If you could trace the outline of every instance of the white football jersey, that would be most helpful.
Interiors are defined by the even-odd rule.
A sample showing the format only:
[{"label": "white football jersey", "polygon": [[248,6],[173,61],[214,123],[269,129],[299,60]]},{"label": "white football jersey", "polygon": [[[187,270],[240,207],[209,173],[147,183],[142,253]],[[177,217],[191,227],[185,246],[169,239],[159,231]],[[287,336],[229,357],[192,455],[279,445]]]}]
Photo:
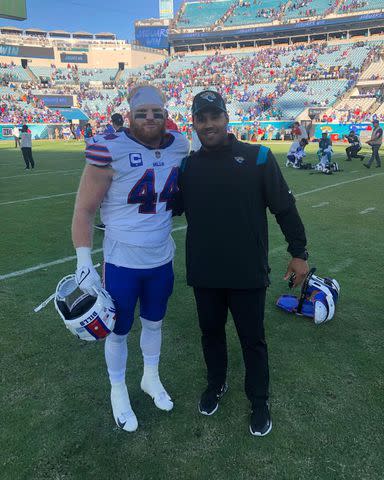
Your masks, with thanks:
[{"label": "white football jersey", "polygon": [[169,239],[172,226],[172,201],[177,190],[178,170],[182,160],[189,152],[189,142],[182,134],[177,132],[167,133],[164,144],[159,148],[147,147],[130,135],[128,131],[107,135],[96,143],[87,145],[86,152],[86,162],[93,165],[102,166],[110,165],[114,171],[112,183],[101,205],[101,219],[106,227],[105,234],[110,240],[139,247],[155,247],[164,243]]}]

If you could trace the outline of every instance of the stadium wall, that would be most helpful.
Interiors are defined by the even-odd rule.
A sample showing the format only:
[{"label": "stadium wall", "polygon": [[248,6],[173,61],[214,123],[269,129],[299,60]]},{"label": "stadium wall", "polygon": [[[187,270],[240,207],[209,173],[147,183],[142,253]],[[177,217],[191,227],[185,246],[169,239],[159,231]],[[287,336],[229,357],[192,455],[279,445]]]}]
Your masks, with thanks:
[{"label": "stadium wall", "polygon": [[[167,56],[165,52],[142,47],[138,47],[129,44],[121,46],[114,45],[102,46],[90,45],[82,49],[66,49],[54,47],[31,47],[27,50],[23,49],[22,46],[12,45],[2,45],[0,49],[0,62],[10,63],[13,62],[20,66],[22,57],[28,59],[28,66],[49,66],[52,62],[58,67],[65,67],[69,63],[78,63],[80,68],[117,68],[119,62],[125,63],[127,68],[136,68],[146,64],[154,63],[162,60]],[[87,61],[76,62],[76,58],[84,57]],[[72,56],[72,62],[61,55],[65,55]]]},{"label": "stadium wall", "polygon": [[[348,124],[328,123],[318,123],[314,125],[314,138],[319,139],[323,132],[327,132],[334,141],[340,140],[352,130],[356,131],[361,136],[365,138],[369,136],[371,132],[371,123]],[[48,139],[51,132],[51,138],[54,138],[56,128],[60,131],[64,125],[68,126],[68,122],[61,124],[28,124],[34,140],[41,139]],[[278,132],[282,129],[288,130],[292,127],[292,121],[263,121],[258,124],[261,129],[269,131],[273,127],[270,138],[275,139]],[[13,124],[0,124],[0,141],[5,140],[13,140],[12,130],[14,126]],[[254,122],[231,122],[229,126],[241,129],[247,126],[255,126]]]}]

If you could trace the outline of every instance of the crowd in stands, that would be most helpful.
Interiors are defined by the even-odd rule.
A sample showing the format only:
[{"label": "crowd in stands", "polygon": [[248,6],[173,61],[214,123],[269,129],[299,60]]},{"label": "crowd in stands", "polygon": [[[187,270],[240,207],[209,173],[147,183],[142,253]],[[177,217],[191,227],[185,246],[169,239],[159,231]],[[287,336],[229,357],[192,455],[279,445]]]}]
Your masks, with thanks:
[{"label": "crowd in stands", "polygon": [[0,98],[0,123],[22,124],[29,123],[45,123],[49,124],[54,123],[60,123],[65,122],[65,118],[57,111],[54,111],[44,106],[31,106],[31,108],[26,111],[24,103],[19,103],[13,99],[9,101],[4,101]]},{"label": "crowd in stands", "polygon": [[14,75],[13,71],[16,67],[16,64],[13,62],[10,63],[0,62],[0,86],[3,85],[3,86],[8,85],[9,82],[18,81],[18,79],[16,75]]},{"label": "crowd in stands", "polygon": [[345,3],[340,6],[339,11],[339,12],[346,13],[352,12],[356,10],[360,10],[364,8],[364,7],[368,5],[368,2],[364,0],[351,0],[353,1],[348,4]]},{"label": "crowd in stands", "polygon": [[[229,26],[260,23],[260,19],[265,19],[265,22],[269,23],[277,20],[283,23],[309,18],[323,18],[331,14],[343,14],[361,10],[369,10],[369,2],[366,0],[353,0],[346,2],[343,0],[331,0],[318,3],[313,0],[293,0],[286,2],[282,1],[274,5],[270,5],[268,1],[264,0],[235,0],[229,4],[227,9],[221,17],[214,19],[209,27],[204,20],[215,12],[206,5],[214,3],[212,0],[199,0],[197,8],[193,9],[193,18],[188,16],[189,9],[184,7],[178,11],[177,15],[171,24],[171,28],[181,29],[196,28],[207,30],[214,30],[218,25],[225,26]],[[201,11],[201,24],[200,26],[195,17]]]},{"label": "crowd in stands", "polygon": [[[161,88],[167,95],[172,112],[178,121],[186,123],[190,121],[189,108],[197,88],[216,88],[223,96],[231,111],[234,120],[280,119],[287,118],[278,101],[286,93],[306,93],[302,108],[314,106],[330,107],[335,100],[356,83],[362,67],[352,63],[351,54],[355,49],[367,45],[362,42],[348,45],[331,45],[323,43],[262,48],[251,54],[234,55],[218,51],[212,55],[201,57],[189,57],[188,61],[181,55],[175,55],[158,64],[147,66],[124,77],[120,85],[104,85],[102,91],[77,82],[74,86],[72,81],[79,73],[78,66],[68,64],[66,69],[57,68],[53,63],[51,67],[52,75],[48,90],[44,87],[44,93],[65,94],[75,94],[80,108],[93,120],[103,122],[117,110],[126,118],[128,112],[127,93],[138,83],[145,81],[152,82]],[[58,123],[64,119],[59,112],[48,109],[35,94],[43,89],[42,84],[24,83],[18,84],[6,81],[2,83],[8,86],[8,92],[1,96],[0,122],[37,122]],[[321,97],[317,96],[318,92],[313,86],[312,80],[344,80],[342,89]],[[344,112],[341,119],[347,121],[365,118],[370,113],[356,110],[351,112]],[[379,58],[381,45],[376,45],[366,50],[366,64]],[[12,71],[13,64],[0,64],[0,68],[6,71]],[[323,60],[329,54],[333,60],[328,63]],[[54,85],[57,78],[62,78],[64,83]],[[176,64],[181,66],[174,68]]]}]

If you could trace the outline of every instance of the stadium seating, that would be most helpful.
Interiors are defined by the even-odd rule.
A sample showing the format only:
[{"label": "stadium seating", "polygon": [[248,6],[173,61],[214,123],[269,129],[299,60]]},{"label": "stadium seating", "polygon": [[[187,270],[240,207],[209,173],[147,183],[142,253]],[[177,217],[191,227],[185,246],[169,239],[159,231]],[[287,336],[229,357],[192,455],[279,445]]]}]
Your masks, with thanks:
[{"label": "stadium seating", "polygon": [[[322,80],[304,83],[300,82],[296,84],[280,97],[276,100],[276,105],[284,114],[284,118],[289,119],[294,119],[304,108],[312,106],[325,106],[332,105],[336,100],[346,89],[348,82],[345,80]],[[306,87],[304,91],[294,90],[294,88],[302,88]]]},{"label": "stadium seating", "polygon": [[380,59],[380,60],[371,64],[363,73],[361,77],[361,78],[365,80],[368,79],[384,79],[384,59]]},{"label": "stadium seating", "polygon": [[[306,16],[310,17],[315,16],[323,16],[327,10],[331,8],[333,3],[328,0],[309,0],[305,2],[299,2],[294,0],[290,2],[284,13],[285,18],[290,19],[302,18]],[[298,8],[295,6],[300,4],[305,3],[304,6]]]},{"label": "stadium seating", "polygon": [[220,1],[204,2],[195,2],[186,4],[184,13],[180,19],[177,26],[183,28],[206,27],[210,26],[222,17],[233,3],[233,0],[218,0]]},{"label": "stadium seating", "polygon": [[262,23],[270,23],[273,19],[277,17],[281,10],[281,0],[262,0],[262,1],[255,3],[249,1],[238,5],[227,19],[224,24],[226,26]]},{"label": "stadium seating", "polygon": [[117,72],[117,69],[106,69],[97,68],[93,69],[79,69],[78,75],[80,83],[87,83],[90,81],[96,81],[109,82],[113,80]]},{"label": "stadium seating", "polygon": [[365,11],[380,10],[384,10],[383,0],[345,0],[340,7],[338,11],[340,13],[349,13]]}]

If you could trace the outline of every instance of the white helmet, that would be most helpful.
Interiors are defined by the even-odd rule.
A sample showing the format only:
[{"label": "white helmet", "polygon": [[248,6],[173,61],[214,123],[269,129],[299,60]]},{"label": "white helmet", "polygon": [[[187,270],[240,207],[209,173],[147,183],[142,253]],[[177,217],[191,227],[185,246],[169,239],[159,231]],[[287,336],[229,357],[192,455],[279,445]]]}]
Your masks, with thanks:
[{"label": "white helmet", "polygon": [[301,313],[305,314],[303,310],[304,304],[306,302],[312,303],[314,309],[313,312],[314,324],[320,324],[332,319],[335,312],[335,307],[340,291],[340,287],[338,283],[335,279],[323,278],[314,275],[316,269],[312,268],[304,281],[302,286],[301,295],[297,309],[297,313],[301,314]]},{"label": "white helmet", "polygon": [[82,293],[80,296],[76,296],[72,302],[71,295],[79,288],[74,275],[70,275],[65,277],[58,283],[54,299],[55,308],[64,322],[66,326],[74,335],[83,340],[89,341],[102,340],[113,331],[115,323],[115,308],[112,299],[106,290],[102,289],[97,292],[97,297]]},{"label": "white helmet", "polygon": [[281,295],[278,299],[276,305],[286,311],[292,313],[309,317],[314,319],[314,323],[318,325],[326,322],[332,319],[335,313],[335,306],[338,300],[340,292],[340,285],[336,280],[327,277],[323,278],[313,275],[316,269],[312,268],[305,279],[302,285],[300,299],[292,295]]},{"label": "white helmet", "polygon": [[113,331],[115,324],[115,308],[112,299],[106,290],[102,289],[96,292],[97,296],[93,296],[80,292],[74,275],[70,275],[63,278],[58,284],[55,293],[33,310],[37,312],[43,308],[53,299],[57,311],[64,322],[65,326],[76,336],[81,340],[90,341],[101,340],[105,338]]}]

